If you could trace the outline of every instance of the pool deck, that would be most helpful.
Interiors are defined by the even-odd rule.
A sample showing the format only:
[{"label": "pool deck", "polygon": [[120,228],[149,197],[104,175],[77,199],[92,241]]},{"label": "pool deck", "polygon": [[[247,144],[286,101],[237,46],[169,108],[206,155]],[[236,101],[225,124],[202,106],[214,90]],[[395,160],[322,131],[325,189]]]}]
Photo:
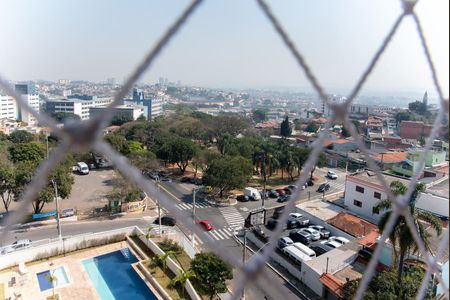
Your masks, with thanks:
[{"label": "pool deck", "polygon": [[[20,275],[17,266],[6,270],[0,271],[0,282],[4,284],[5,288],[5,298],[15,299],[15,294],[21,294],[23,299],[33,299],[40,300],[52,295],[52,288],[41,293],[36,274],[48,270],[52,270],[62,266],[65,270],[69,283],[65,285],[55,288],[55,294],[58,293],[62,299],[89,299],[99,300],[97,293],[90,280],[88,275],[84,269],[81,261],[85,259],[115,251],[128,246],[125,241],[75,252],[64,257],[50,258],[48,261],[27,263],[28,274]],[[15,277],[16,284],[12,286],[10,284],[12,277]]]}]

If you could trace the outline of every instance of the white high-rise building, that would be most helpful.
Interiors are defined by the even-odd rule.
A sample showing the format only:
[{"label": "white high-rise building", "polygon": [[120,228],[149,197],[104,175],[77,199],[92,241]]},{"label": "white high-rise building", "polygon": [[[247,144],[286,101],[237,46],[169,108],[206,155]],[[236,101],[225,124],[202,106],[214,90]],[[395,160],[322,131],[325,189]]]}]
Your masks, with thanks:
[{"label": "white high-rise building", "polygon": [[15,99],[11,96],[5,95],[0,94],[0,119],[17,119],[17,107]]},{"label": "white high-rise building", "polygon": [[[23,97],[25,101],[27,101],[29,106],[37,112],[41,111],[40,110],[39,96],[36,91],[34,86],[30,84],[15,84],[15,90]],[[17,119],[30,125],[33,125],[37,123],[37,121],[32,114],[25,109],[26,108],[19,106],[16,101],[17,110],[17,114],[16,119]]]},{"label": "white high-rise building", "polygon": [[46,100],[46,109],[48,113],[55,113],[62,112],[74,114],[79,116],[81,120],[85,120],[89,119],[91,115],[90,110],[91,108],[106,107],[114,100],[110,97],[102,97],[91,96],[87,97],[84,97],[84,99],[73,98],[56,100]]}]

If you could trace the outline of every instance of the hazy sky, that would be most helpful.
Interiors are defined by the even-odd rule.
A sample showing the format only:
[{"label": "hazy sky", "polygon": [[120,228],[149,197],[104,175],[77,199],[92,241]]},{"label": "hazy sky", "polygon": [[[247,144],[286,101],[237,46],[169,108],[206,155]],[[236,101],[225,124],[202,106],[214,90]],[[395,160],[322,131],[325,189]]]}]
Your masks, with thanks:
[{"label": "hazy sky", "polygon": [[[101,81],[113,76],[120,82],[138,62],[189,1],[180,0],[160,1],[148,0],[82,0],[72,1],[50,0],[2,0],[0,6],[0,73],[11,80],[42,79],[54,80],[61,78]],[[188,84],[222,87],[310,87],[303,74],[253,0],[206,0],[140,81],[154,83],[162,76]],[[349,90],[361,74],[400,12],[400,1],[388,0],[301,0],[273,0],[270,4],[324,86],[329,89]],[[412,20],[407,19],[403,24],[365,87],[365,91],[421,91],[427,89],[433,94],[432,82]],[[421,0],[416,9],[422,20],[445,93],[448,98],[449,66],[449,4],[447,0]]]}]

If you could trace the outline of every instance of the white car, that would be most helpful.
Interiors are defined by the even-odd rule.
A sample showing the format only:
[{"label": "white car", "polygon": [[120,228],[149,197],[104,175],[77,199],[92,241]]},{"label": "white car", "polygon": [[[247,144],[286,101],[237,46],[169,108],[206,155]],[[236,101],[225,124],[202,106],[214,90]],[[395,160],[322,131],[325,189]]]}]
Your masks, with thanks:
[{"label": "white car", "polygon": [[323,242],[322,243],[322,244],[330,248],[338,248],[343,245],[335,241],[325,241]]},{"label": "white car", "polygon": [[311,236],[311,240],[316,241],[320,239],[320,232],[314,229],[310,228],[303,228],[305,229],[301,229],[301,231],[309,233]]},{"label": "white car", "polygon": [[10,245],[3,247],[1,251],[1,254],[5,254],[10,253],[14,251],[23,249],[28,248],[32,246],[32,241],[28,239],[24,239],[26,240],[19,240]]},{"label": "white car", "polygon": [[290,218],[298,220],[298,219],[302,218],[302,214],[298,213],[290,213],[289,216]]},{"label": "white car", "polygon": [[342,237],[331,236],[331,237],[327,240],[336,242],[340,244],[342,244],[340,245],[346,244],[350,242],[351,241],[347,239]]},{"label": "white car", "polygon": [[330,233],[330,232],[326,230],[323,226],[319,225],[312,225],[308,227],[316,230],[320,232],[321,238],[327,239],[328,237],[329,239]]},{"label": "white car", "polygon": [[327,177],[331,179],[337,179],[338,177],[335,172],[331,171],[328,171],[327,173]]}]

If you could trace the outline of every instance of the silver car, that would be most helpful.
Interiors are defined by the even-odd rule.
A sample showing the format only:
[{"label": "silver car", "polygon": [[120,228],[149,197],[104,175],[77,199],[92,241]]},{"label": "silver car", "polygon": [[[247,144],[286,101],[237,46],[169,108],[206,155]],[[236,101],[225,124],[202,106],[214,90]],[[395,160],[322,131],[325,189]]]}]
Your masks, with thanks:
[{"label": "silver car", "polygon": [[305,229],[301,229],[301,231],[309,233],[311,236],[311,240],[315,241],[319,240],[321,236],[320,237],[320,232],[314,229],[310,228],[303,228]]}]

